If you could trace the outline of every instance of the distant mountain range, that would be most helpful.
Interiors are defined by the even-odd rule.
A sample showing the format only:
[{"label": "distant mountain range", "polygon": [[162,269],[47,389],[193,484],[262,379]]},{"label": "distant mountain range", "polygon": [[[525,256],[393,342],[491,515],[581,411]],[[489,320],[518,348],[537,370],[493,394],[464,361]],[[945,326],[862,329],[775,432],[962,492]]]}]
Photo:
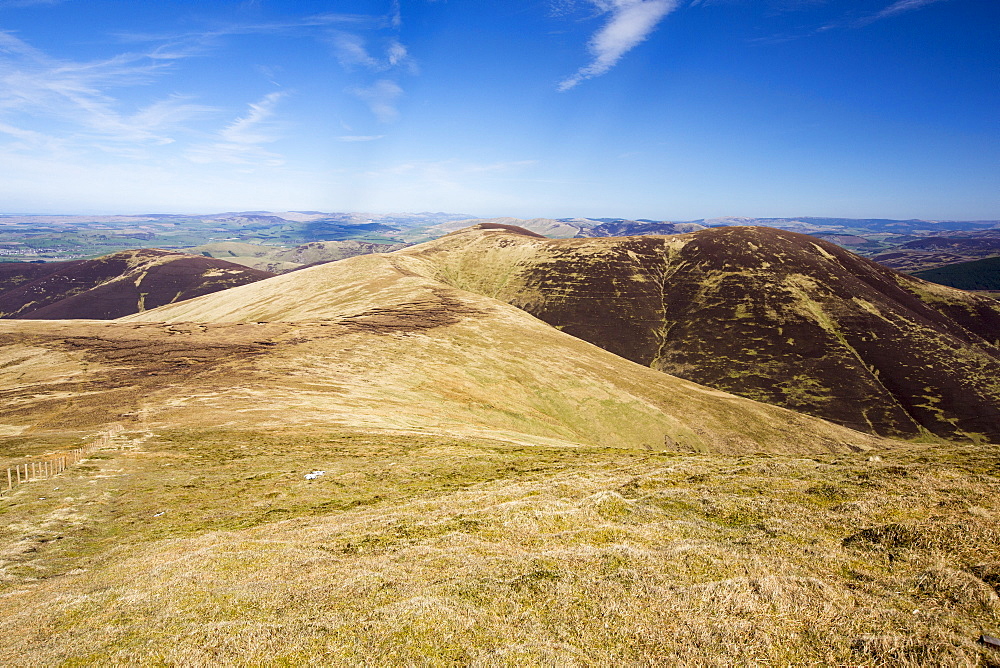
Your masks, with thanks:
[{"label": "distant mountain range", "polygon": [[[891,268],[911,273],[1000,255],[1000,221],[945,221],[825,218],[817,217],[783,218],[722,217],[683,221],[634,220],[617,218],[565,218],[557,219],[479,218],[440,212],[375,214],[307,211],[270,212],[252,211],[197,215],[155,214],[128,216],[0,216],[0,261],[46,261],[95,258],[120,250],[156,247],[220,258],[257,269],[278,273],[368,252],[384,252],[435,239],[453,231],[481,223],[514,225],[551,238],[587,238],[682,234],[715,227],[762,226],[808,234],[839,245]],[[927,275],[946,282],[953,273]]]}]

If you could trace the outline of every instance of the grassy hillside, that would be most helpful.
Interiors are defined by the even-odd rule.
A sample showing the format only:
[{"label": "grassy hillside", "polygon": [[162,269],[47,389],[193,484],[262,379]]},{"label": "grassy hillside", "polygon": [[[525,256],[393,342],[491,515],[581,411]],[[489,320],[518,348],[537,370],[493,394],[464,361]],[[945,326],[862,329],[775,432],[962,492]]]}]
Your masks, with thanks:
[{"label": "grassy hillside", "polygon": [[995,447],[902,447],[880,453],[734,457],[610,448],[525,446],[502,441],[309,428],[276,431],[176,429],[126,432],[92,459],[52,481],[31,483],[0,505],[0,597],[13,603],[0,618],[0,663],[7,665],[457,665],[502,666],[678,665],[996,665],[996,656],[974,640],[999,628],[1000,463]]}]

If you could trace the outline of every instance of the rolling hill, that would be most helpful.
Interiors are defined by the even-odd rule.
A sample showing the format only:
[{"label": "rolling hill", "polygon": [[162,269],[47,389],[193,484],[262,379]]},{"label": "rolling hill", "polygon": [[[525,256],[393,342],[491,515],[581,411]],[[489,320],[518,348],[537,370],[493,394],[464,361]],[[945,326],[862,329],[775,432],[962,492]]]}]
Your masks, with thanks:
[{"label": "rolling hill", "polygon": [[269,278],[272,274],[220,260],[155,249],[117,252],[97,259],[40,264],[32,263],[0,263],[0,318],[29,319],[112,319],[170,303]]},{"label": "rolling hill", "polygon": [[406,244],[383,244],[352,240],[343,241],[320,241],[312,242],[295,247],[273,246],[230,241],[213,243],[182,249],[186,253],[197,254],[239,264],[270,273],[282,273],[325,262],[336,261],[362,254],[391,252],[403,248]]},{"label": "rolling hill", "polygon": [[570,334],[643,365],[716,388],[823,417],[855,429],[886,435],[913,437],[929,432],[942,436],[1000,439],[1000,350],[1000,310],[996,302],[900,274],[826,242],[805,235],[764,227],[722,227],[679,236],[552,240],[505,225],[487,224],[396,253],[421,263],[422,271],[454,286],[507,301]]},{"label": "rolling hill", "polygon": [[[96,341],[112,336],[127,340],[106,350],[101,343],[90,351],[98,368],[116,357],[115,346],[127,349],[138,370],[127,374],[127,384],[159,374],[179,373],[176,386],[161,377],[162,399],[144,398],[142,406],[124,406],[121,412],[148,415],[182,410],[186,420],[202,419],[211,424],[245,423],[292,424],[322,422],[389,429],[422,429],[451,434],[469,434],[611,446],[732,451],[768,451],[774,448],[818,449],[864,447],[874,443],[869,437],[788,411],[722,393],[646,369],[546,325],[525,312],[494,299],[460,290],[418,273],[419,263],[398,254],[359,256],[130,316],[92,334]],[[32,346],[63,346],[59,325],[53,324]],[[149,338],[145,351],[157,350],[165,336],[178,351],[140,354],[139,340]],[[177,360],[197,360],[202,347],[220,362],[202,364]],[[146,396],[144,392],[126,391],[124,397]]]}]

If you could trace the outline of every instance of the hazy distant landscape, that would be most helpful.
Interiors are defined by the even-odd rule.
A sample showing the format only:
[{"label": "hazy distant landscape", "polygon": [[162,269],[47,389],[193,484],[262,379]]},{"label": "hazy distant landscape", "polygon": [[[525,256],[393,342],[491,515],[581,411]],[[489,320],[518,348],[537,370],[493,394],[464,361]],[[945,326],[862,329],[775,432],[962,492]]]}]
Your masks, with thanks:
[{"label": "hazy distant landscape", "polygon": [[98,216],[54,216],[0,215],[0,262],[45,262],[95,258],[117,251],[144,248],[160,248],[215,258],[274,273],[371,252],[388,252],[482,222],[508,223],[554,238],[679,234],[712,227],[760,225],[804,233],[832,242],[889,267],[912,274],[955,264],[947,273],[925,274],[926,279],[964,288],[970,271],[977,276],[975,290],[987,291],[1000,289],[988,263],[973,265],[966,271],[964,263],[1000,256],[1000,221],[944,221],[820,218],[715,218],[684,221],[572,218],[555,219],[477,218],[464,214],[432,213],[373,214],[369,213],[270,212],[260,211],[189,216],[172,215]]}]

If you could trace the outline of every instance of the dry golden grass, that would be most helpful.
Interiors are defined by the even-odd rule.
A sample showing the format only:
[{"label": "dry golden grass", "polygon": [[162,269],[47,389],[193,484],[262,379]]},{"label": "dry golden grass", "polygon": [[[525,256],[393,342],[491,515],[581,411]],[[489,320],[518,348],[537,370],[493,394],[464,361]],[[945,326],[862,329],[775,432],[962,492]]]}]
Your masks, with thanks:
[{"label": "dry golden grass", "polygon": [[[865,454],[728,456],[605,448],[524,446],[499,441],[300,428],[281,432],[185,430],[120,435],[114,447],[55,480],[28,484],[0,506],[0,665],[398,665],[402,666],[819,665],[997,665],[997,654],[974,643],[979,634],[1000,632],[1000,457],[995,446],[912,446]],[[313,481],[302,477],[313,469],[326,472]]]}]

